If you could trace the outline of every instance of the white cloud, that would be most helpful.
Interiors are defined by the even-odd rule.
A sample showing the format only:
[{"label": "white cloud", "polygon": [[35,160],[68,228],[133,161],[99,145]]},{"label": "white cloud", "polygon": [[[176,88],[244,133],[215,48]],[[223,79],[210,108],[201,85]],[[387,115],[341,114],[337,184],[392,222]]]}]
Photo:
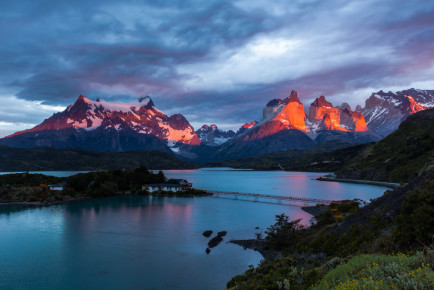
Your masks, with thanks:
[{"label": "white cloud", "polygon": [[40,123],[54,113],[64,110],[65,106],[52,106],[43,104],[42,101],[29,101],[20,99],[14,96],[0,96],[2,103],[0,107],[0,137],[22,130],[30,128]]},{"label": "white cloud", "polygon": [[311,74],[325,72],[335,69],[342,68],[349,64],[372,63],[378,60],[391,62],[394,58],[390,47],[379,45],[368,50],[364,47],[353,47],[350,41],[344,41],[338,33],[331,32],[327,35],[319,35],[313,39],[304,38],[300,35],[284,38],[289,32],[280,32],[279,35],[270,35],[258,37],[241,48],[235,50],[224,52],[213,62],[196,63],[179,66],[178,71],[183,74],[190,75],[191,79],[185,84],[189,90],[212,90],[217,87],[221,90],[228,90],[240,88],[247,84],[272,84],[277,82],[294,80]]}]

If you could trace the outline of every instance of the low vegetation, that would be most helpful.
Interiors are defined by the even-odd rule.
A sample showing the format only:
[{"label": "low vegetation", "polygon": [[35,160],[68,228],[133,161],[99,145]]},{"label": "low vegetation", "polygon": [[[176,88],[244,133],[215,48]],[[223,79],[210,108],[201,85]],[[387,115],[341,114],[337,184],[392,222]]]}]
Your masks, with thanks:
[{"label": "low vegetation", "polygon": [[337,267],[327,272],[312,288],[315,289],[408,289],[434,289],[434,270],[433,272],[434,253],[434,249],[429,249],[424,252],[418,252],[412,256],[400,253],[389,255],[381,255],[375,254],[355,256],[337,266]]},{"label": "low vegetation", "polygon": [[307,254],[290,255],[279,259],[271,263],[263,264],[256,268],[252,267],[242,275],[234,277],[227,285],[227,289],[348,289],[434,289],[434,273],[432,265],[434,261],[434,249],[427,249],[410,256],[402,253],[386,255],[382,254],[368,254],[345,258],[337,258],[327,259],[324,255]]}]

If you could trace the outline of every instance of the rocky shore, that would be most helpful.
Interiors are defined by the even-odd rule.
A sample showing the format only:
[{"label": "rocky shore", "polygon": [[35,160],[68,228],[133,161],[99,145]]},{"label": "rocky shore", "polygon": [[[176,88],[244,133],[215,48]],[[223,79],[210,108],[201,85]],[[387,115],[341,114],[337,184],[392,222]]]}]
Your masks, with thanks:
[{"label": "rocky shore", "polygon": [[254,250],[258,252],[264,257],[264,261],[266,262],[274,260],[282,256],[283,255],[279,252],[274,250],[270,250],[267,246],[267,242],[263,239],[250,239],[246,240],[230,240],[229,243],[232,243],[241,246],[245,249],[250,249]]}]

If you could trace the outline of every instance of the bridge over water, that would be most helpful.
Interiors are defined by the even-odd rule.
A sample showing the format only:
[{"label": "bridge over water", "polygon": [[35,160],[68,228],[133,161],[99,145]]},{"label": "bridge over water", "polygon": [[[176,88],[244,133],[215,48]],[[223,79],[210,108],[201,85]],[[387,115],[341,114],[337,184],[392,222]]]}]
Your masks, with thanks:
[{"label": "bridge over water", "polygon": [[274,203],[286,205],[297,206],[306,206],[319,204],[323,204],[327,205],[333,203],[340,202],[340,200],[332,200],[311,198],[294,196],[273,195],[267,194],[237,192],[219,191],[207,190],[208,193],[213,194],[214,197],[240,199],[248,201]]}]

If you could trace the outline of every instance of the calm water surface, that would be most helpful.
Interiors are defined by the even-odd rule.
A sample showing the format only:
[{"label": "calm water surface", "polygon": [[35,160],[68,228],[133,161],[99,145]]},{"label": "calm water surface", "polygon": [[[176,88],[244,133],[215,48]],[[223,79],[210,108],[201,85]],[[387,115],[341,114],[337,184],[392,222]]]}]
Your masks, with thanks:
[{"label": "calm water surface", "polygon": [[[0,289],[222,289],[231,277],[245,271],[250,264],[256,265],[262,257],[257,253],[226,242],[231,239],[252,238],[257,231],[262,231],[273,222],[276,214],[285,213],[293,219],[302,218],[306,223],[310,217],[298,207],[207,197],[185,198],[163,198],[132,196],[124,196],[77,202],[58,206],[20,210],[7,207],[0,208]],[[319,174],[303,173],[214,170],[165,171],[166,175],[172,178],[184,178],[194,183],[195,187],[204,189],[304,196],[332,199],[357,197],[367,199],[381,195],[385,188],[369,186],[312,181]],[[223,243],[212,250],[210,256],[205,253],[208,240],[200,234],[207,229],[216,231],[227,230],[228,234]]]},{"label": "calm water surface", "polygon": [[389,188],[378,186],[344,183],[317,181],[316,178],[326,175],[328,173],[295,172],[275,171],[234,170],[229,168],[206,168],[198,170],[169,170],[163,171],[168,178],[184,178],[192,182],[195,188],[210,190],[243,192],[248,193],[258,193],[274,195],[283,195],[336,200],[360,198],[367,201],[372,198],[376,198]]}]

